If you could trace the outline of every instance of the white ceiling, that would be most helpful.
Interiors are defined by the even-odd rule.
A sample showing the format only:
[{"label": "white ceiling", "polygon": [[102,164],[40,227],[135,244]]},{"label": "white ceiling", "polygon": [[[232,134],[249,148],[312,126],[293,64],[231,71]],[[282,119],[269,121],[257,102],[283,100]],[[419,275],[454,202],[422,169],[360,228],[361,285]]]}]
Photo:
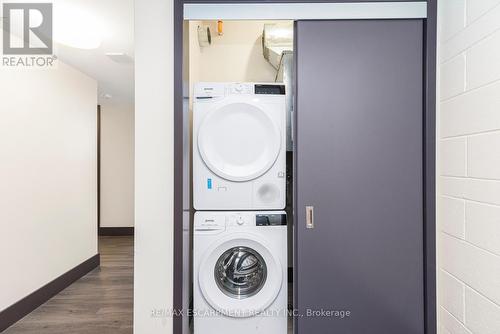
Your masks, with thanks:
[{"label": "white ceiling", "polygon": [[[55,43],[54,52],[59,59],[97,80],[99,87],[99,104],[133,104],[134,98],[134,0],[54,0],[54,19]],[[85,50],[67,46],[57,42],[57,30],[67,28],[60,25],[71,25],[74,20],[81,23],[82,19],[86,27],[83,27],[83,33],[94,30],[102,37],[102,43],[98,48]],[[109,58],[105,53],[126,53],[125,61],[116,62]],[[109,99],[103,98],[104,93],[113,96]],[[62,21],[60,15],[70,16]],[[71,10],[57,10],[63,7]]]}]

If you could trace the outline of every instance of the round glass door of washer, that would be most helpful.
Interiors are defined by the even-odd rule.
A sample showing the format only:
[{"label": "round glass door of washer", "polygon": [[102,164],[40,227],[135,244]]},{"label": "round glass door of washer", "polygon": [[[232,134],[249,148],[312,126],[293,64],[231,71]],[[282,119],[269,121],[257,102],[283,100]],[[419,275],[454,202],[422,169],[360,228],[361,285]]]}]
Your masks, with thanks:
[{"label": "round glass door of washer", "polygon": [[214,270],[214,278],[219,288],[223,293],[232,298],[241,299],[247,298],[252,296],[259,292],[264,285],[267,275],[267,266],[261,255],[252,248],[241,246],[231,248],[222,254],[217,261]]},{"label": "round glass door of washer", "polygon": [[215,243],[204,251],[205,255],[200,262],[198,273],[198,284],[204,298],[214,309],[229,317],[251,317],[264,311],[271,305],[281,291],[283,279],[283,272],[280,261],[270,250],[269,246],[257,236],[248,234],[232,234]]},{"label": "round glass door of washer", "polygon": [[198,135],[198,146],[201,157],[210,170],[219,176],[231,181],[247,181],[257,178],[270,169],[277,159],[281,146],[281,137],[279,129],[270,117],[260,107],[247,103],[230,103],[209,112],[200,125]]}]

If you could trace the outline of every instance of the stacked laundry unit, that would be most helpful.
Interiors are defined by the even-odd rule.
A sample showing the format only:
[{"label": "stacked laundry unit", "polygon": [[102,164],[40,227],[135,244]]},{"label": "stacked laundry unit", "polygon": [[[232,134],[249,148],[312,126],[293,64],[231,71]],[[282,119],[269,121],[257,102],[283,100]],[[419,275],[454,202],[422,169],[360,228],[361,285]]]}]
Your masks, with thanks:
[{"label": "stacked laundry unit", "polygon": [[194,90],[193,117],[193,204],[196,211],[194,221],[193,280],[194,334],[231,333],[285,334],[287,330],[287,216],[284,211],[286,200],[286,116],[285,85],[279,84],[230,83],[197,83]]}]

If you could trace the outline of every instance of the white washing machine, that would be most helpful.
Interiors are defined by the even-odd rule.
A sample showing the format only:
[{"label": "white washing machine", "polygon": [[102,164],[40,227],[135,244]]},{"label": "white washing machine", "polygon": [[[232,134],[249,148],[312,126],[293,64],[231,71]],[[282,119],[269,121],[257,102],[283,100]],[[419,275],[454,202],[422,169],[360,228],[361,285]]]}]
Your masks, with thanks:
[{"label": "white washing machine", "polygon": [[228,83],[197,83],[194,89],[193,116],[193,205],[196,210],[238,210],[285,209],[286,183],[286,119],[285,86],[280,84]]},{"label": "white washing machine", "polygon": [[287,334],[287,236],[286,215],[284,211],[266,212],[248,212],[196,212],[194,219],[194,241],[193,298],[194,334],[234,333],[243,334]]}]

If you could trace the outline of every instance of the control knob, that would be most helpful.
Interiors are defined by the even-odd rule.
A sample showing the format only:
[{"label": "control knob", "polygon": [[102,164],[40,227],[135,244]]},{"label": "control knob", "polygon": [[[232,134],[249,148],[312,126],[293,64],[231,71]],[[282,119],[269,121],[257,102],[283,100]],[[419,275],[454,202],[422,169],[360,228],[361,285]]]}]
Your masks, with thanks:
[{"label": "control knob", "polygon": [[243,217],[242,216],[238,216],[236,220],[236,223],[239,225],[243,225],[244,223],[245,222]]}]

